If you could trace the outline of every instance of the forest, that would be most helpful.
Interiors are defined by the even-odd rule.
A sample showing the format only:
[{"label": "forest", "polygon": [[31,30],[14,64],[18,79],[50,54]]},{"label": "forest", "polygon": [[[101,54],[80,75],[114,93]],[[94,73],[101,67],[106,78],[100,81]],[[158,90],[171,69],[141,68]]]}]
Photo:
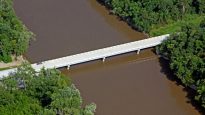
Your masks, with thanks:
[{"label": "forest", "polygon": [[[165,34],[171,34],[169,39],[157,48],[160,53],[169,60],[169,67],[177,78],[181,80],[182,84],[187,87],[191,87],[196,90],[195,99],[205,108],[205,38],[205,0],[98,0],[100,3],[105,5],[109,9],[112,14],[118,15],[120,20],[126,21],[132,28],[145,33],[151,36],[155,36]],[[59,71],[54,69],[48,70],[43,69],[38,73],[33,70],[29,65],[25,65],[18,68],[17,72],[12,74],[8,77],[0,81],[0,113],[8,115],[17,113],[22,114],[48,114],[46,115],[66,114],[93,115],[96,107],[93,103],[82,108],[82,99],[79,92],[71,82],[71,81],[65,78]],[[15,14],[13,7],[13,0],[0,0],[0,61],[6,62],[11,62],[12,60],[11,56],[18,56],[23,54],[27,49],[30,41],[34,36],[19,19]]]},{"label": "forest", "polygon": [[30,39],[34,37],[34,34],[27,29],[15,14],[13,7],[13,0],[0,0],[0,62],[2,61],[7,63],[12,61],[11,55],[12,56],[17,56],[21,55],[27,50],[29,43]]},{"label": "forest", "polygon": [[199,24],[202,19],[203,19],[205,11],[205,1],[203,0],[97,0],[101,3],[105,5],[109,9],[111,13],[119,16],[121,20],[123,20],[127,22],[133,28],[137,30],[145,33],[149,35],[150,36],[156,36],[171,33],[173,33],[177,31],[180,31],[182,25],[185,23],[189,22],[195,24]]},{"label": "forest", "polygon": [[161,45],[157,47],[157,50],[164,58],[169,60],[169,66],[174,74],[181,82],[185,87],[191,87],[196,91],[195,95],[195,99],[205,108],[205,50],[205,16],[204,18],[205,10],[205,0],[97,0],[102,4],[106,6],[110,11],[111,14],[119,15],[120,20],[126,21],[132,28],[145,33],[151,36],[155,36],[165,34],[171,34],[168,40],[164,41]]},{"label": "forest", "polygon": [[203,20],[202,20],[199,26],[198,26],[191,24],[184,25],[179,33],[172,34],[169,39],[163,42],[157,49],[161,54],[163,56],[169,59],[169,64],[171,69],[174,73],[175,76],[180,79],[182,83],[186,86],[194,88],[196,90],[196,94],[195,99],[199,101],[202,105],[204,108],[205,106],[205,44],[205,19]]},{"label": "forest", "polygon": [[70,79],[61,74],[61,72],[55,69],[43,69],[39,72],[36,72],[29,64],[25,64],[18,68],[17,72],[13,73],[9,76],[1,79],[0,84],[0,113],[3,115],[14,115],[18,113],[18,115],[75,115],[94,115],[95,110],[97,106],[94,104],[86,105],[85,107],[81,107],[83,102],[78,89],[72,84]]}]

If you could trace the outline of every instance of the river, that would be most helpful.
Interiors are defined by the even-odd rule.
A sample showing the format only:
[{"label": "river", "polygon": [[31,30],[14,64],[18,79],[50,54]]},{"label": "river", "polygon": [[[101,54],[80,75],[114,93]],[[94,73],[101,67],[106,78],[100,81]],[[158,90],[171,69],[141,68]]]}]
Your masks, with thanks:
[{"label": "river", "polygon": [[[96,115],[178,115],[200,115],[200,114],[196,107],[191,103],[185,90],[182,86],[178,85],[175,81],[170,79],[170,76],[163,72],[167,65],[166,63],[162,66],[156,55],[151,50],[153,49],[142,50],[139,56],[135,53],[131,53],[107,59],[104,63],[100,60],[87,63],[80,65],[72,66],[71,70],[61,69],[62,72],[69,76],[80,91],[85,104],[93,102],[97,104],[97,108]],[[14,5],[16,13],[27,27],[36,34],[36,40],[32,41],[30,46],[25,56],[32,63],[60,57],[97,49],[119,44],[146,38],[143,34],[133,30],[125,23],[118,20],[116,16],[110,15],[106,9],[94,0],[14,0]]]}]

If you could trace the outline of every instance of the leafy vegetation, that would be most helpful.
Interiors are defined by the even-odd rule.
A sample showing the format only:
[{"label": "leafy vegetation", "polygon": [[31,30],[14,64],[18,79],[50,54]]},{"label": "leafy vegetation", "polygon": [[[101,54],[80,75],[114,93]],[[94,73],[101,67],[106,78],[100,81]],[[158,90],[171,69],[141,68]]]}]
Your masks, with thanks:
[{"label": "leafy vegetation", "polygon": [[196,14],[191,14],[193,15],[186,15],[183,20],[181,20],[174,22],[175,21],[169,22],[169,24],[161,26],[157,25],[153,26],[150,32],[150,35],[153,36],[158,36],[166,34],[170,34],[173,33],[178,32],[182,29],[180,28],[187,23],[189,23],[195,25],[199,25],[201,21],[205,18],[205,16],[203,15],[200,16]]},{"label": "leafy vegetation", "polygon": [[35,72],[33,68],[30,67],[30,65],[25,65],[18,68],[18,71],[5,78],[0,81],[0,111],[1,115],[12,115],[18,113],[18,115],[42,115],[66,115],[64,114],[71,115],[94,115],[95,108],[96,108],[95,104],[86,105],[83,109],[82,106],[82,99],[79,92],[71,82],[69,79],[68,79],[57,70],[53,69],[48,69],[50,70],[42,69],[39,73]]},{"label": "leafy vegetation", "polygon": [[197,94],[194,99],[198,100],[204,108],[205,106],[205,44],[205,0],[97,0],[105,5],[110,9],[111,13],[118,15],[122,20],[126,21],[129,25],[138,30],[148,34],[151,36],[156,36],[164,34],[171,34],[170,38],[157,48],[160,53],[165,57],[170,60],[170,68],[174,73],[182,82],[185,86],[194,87],[196,88]]},{"label": "leafy vegetation", "polygon": [[11,55],[19,56],[20,55],[25,52],[28,47],[29,41],[33,36],[34,35],[30,32],[28,30],[16,16],[12,6],[12,0],[0,0],[0,61],[7,62],[13,61],[12,60]]},{"label": "leafy vegetation", "polygon": [[161,54],[165,57],[169,59],[170,63],[170,67],[171,69],[174,73],[182,82],[184,84],[187,86],[195,86],[197,91],[196,100],[197,100],[201,103],[204,108],[205,106],[205,44],[205,19],[201,21],[201,23],[197,26],[192,24],[188,24],[182,27],[181,31],[178,33],[171,35],[169,39],[165,41],[157,48]]},{"label": "leafy vegetation", "polygon": [[197,23],[199,24],[205,12],[205,1],[203,0],[97,0],[99,1],[107,6],[111,11],[113,13],[117,15],[123,20],[127,21],[133,28],[138,30],[149,34],[153,36],[175,32],[179,30],[183,24],[183,22],[190,22]]}]

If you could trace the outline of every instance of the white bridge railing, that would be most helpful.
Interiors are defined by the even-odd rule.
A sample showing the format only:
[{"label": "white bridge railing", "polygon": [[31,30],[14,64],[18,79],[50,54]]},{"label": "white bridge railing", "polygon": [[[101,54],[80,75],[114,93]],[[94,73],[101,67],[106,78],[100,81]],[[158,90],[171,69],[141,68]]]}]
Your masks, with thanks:
[{"label": "white bridge railing", "polygon": [[[82,63],[94,60],[101,59],[102,59],[104,62],[106,58],[109,57],[117,55],[131,52],[136,51],[139,55],[140,50],[147,48],[153,47],[158,45],[162,43],[162,41],[166,40],[168,38],[169,34],[165,35],[164,35],[146,39],[132,42],[127,43],[110,47],[100,49],[87,52],[69,56],[64,57],[46,61],[44,61],[40,63],[35,63],[31,65],[36,71],[40,71],[40,69],[44,67],[45,68],[47,69],[52,68],[56,68],[67,67],[68,69],[73,65]],[[3,76],[8,76],[10,72],[12,72],[16,71],[16,68],[12,69],[11,69],[0,71],[0,78],[5,77]]]}]

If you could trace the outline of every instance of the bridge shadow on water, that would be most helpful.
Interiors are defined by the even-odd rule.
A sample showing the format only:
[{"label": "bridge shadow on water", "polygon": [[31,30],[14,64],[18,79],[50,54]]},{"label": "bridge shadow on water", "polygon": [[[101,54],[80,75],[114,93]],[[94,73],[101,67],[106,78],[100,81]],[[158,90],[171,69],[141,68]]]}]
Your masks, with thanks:
[{"label": "bridge shadow on water", "polygon": [[173,82],[178,86],[183,86],[183,91],[187,92],[187,95],[186,96],[188,99],[187,103],[190,103],[201,115],[205,115],[205,111],[203,107],[201,107],[199,102],[197,102],[194,98],[196,94],[196,91],[188,87],[184,86],[180,80],[181,79],[179,79],[174,75],[169,66],[169,61],[162,58],[159,58],[159,62],[161,67],[161,72],[166,75],[167,79]]},{"label": "bridge shadow on water", "polygon": [[120,65],[129,63],[136,62],[136,61],[140,63],[141,62],[148,60],[155,59],[156,57],[156,55],[152,52],[152,48],[150,49],[146,49],[140,52],[139,56],[137,53],[138,52],[131,52],[120,55],[109,57],[105,59],[105,62],[104,62],[101,60],[96,60],[88,62],[82,63],[84,64],[79,64],[71,66],[71,67],[68,72],[65,68],[60,68],[60,70],[64,73],[68,75],[77,74],[92,71],[94,71],[105,67],[106,68],[111,68]]},{"label": "bridge shadow on water", "polygon": [[[195,91],[190,88],[184,86],[182,87],[182,84],[180,80],[175,76],[173,74],[169,68],[169,63],[168,61],[161,58],[157,59],[159,58],[153,53],[155,52],[154,48],[151,49],[147,49],[142,51],[138,56],[136,52],[134,52],[125,54],[112,57],[108,58],[107,57],[105,62],[101,61],[103,60],[98,60],[90,62],[77,65],[71,66],[70,70],[68,71],[64,68],[59,69],[65,74],[71,77],[72,80],[73,75],[79,74],[83,74],[89,72],[95,71],[104,68],[112,68],[123,64],[132,63],[137,61],[137,63],[141,63],[145,61],[152,60],[158,60],[161,67],[161,73],[162,73],[167,76],[166,77],[167,80],[170,81],[180,87],[176,89],[181,89],[182,88],[185,93],[182,98],[178,98],[177,101],[183,101],[193,106],[193,108],[197,110],[201,115],[205,115],[205,111],[204,110],[197,101],[194,100],[194,96],[196,93]],[[176,90],[176,91],[173,97],[178,96],[178,94],[176,94],[178,90]],[[185,100],[184,97],[187,97]],[[183,97],[183,100],[179,100],[182,99]],[[187,108],[191,109],[188,107],[187,107]],[[172,88],[173,90],[173,87]]]}]

